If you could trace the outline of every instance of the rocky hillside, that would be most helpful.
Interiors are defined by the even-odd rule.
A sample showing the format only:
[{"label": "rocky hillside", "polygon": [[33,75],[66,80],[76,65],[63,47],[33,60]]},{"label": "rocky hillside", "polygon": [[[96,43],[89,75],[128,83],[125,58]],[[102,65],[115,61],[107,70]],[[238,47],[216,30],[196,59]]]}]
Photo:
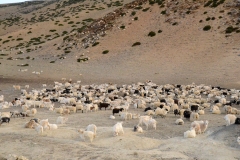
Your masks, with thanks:
[{"label": "rocky hillside", "polygon": [[[60,0],[52,1],[32,2],[26,2],[18,4],[0,6],[0,48],[2,52],[0,56],[0,63],[5,66],[5,70],[13,66],[17,70],[29,70],[33,72],[37,70],[48,71],[45,76],[51,78],[70,75],[74,76],[85,75],[85,81],[96,82],[100,79],[124,82],[142,81],[150,79],[164,83],[179,83],[192,82],[221,84],[230,83],[234,85],[238,84],[240,76],[236,76],[240,53],[239,45],[240,41],[240,0],[211,0],[207,1],[193,0],[186,1],[180,0],[169,1],[161,0],[123,0],[119,1],[109,0]],[[5,75],[12,76],[9,72]],[[53,68],[58,70],[51,71]]]}]

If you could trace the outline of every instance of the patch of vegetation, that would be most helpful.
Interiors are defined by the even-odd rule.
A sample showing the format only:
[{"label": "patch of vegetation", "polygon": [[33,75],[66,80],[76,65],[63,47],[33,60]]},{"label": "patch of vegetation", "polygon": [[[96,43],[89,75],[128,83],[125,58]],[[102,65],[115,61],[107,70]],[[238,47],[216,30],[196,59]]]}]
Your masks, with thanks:
[{"label": "patch of vegetation", "polygon": [[141,11],[145,12],[149,10],[151,8],[149,7],[144,9]]},{"label": "patch of vegetation", "polygon": [[55,63],[55,61],[50,61],[50,63]]},{"label": "patch of vegetation", "polygon": [[186,14],[190,14],[191,12],[189,9],[186,13]]},{"label": "patch of vegetation", "polygon": [[71,52],[72,51],[67,50],[63,52],[67,54]]},{"label": "patch of vegetation", "polygon": [[206,31],[210,30],[212,28],[210,27],[212,26],[208,25],[204,27],[203,30]]},{"label": "patch of vegetation", "polygon": [[212,17],[211,20],[215,20],[215,17]]},{"label": "patch of vegetation", "polygon": [[136,15],[136,11],[132,11],[131,16],[132,16]]},{"label": "patch of vegetation", "polygon": [[99,43],[100,42],[96,42],[91,46],[93,47],[98,45]]},{"label": "patch of vegetation", "polygon": [[27,33],[27,34],[31,34],[33,32],[30,31],[28,32]]},{"label": "patch of vegetation", "polygon": [[238,30],[238,27],[237,27],[230,26],[226,28],[225,33],[228,34],[229,34]]},{"label": "patch of vegetation", "polygon": [[171,25],[175,26],[173,25],[178,25],[178,22],[175,22]]},{"label": "patch of vegetation", "polygon": [[207,14],[207,11],[206,11],[202,14]]},{"label": "patch of vegetation", "polygon": [[121,28],[119,29],[125,29],[125,26],[123,25],[119,27]]},{"label": "patch of vegetation", "polygon": [[29,66],[29,64],[22,64],[21,65],[17,65],[17,66],[26,67],[24,66]]},{"label": "patch of vegetation", "polygon": [[160,14],[165,15],[166,14],[166,10],[164,10],[160,12],[162,13]]},{"label": "patch of vegetation", "polygon": [[104,54],[110,53],[109,52],[109,50],[105,50],[101,53]]},{"label": "patch of vegetation", "polygon": [[24,39],[22,38],[17,38],[16,42],[17,41],[20,41]]},{"label": "patch of vegetation", "polygon": [[162,33],[162,30],[158,30],[158,33]]},{"label": "patch of vegetation", "polygon": [[6,40],[2,42],[4,44],[9,42],[11,40]]},{"label": "patch of vegetation", "polygon": [[49,32],[55,32],[56,30],[54,28],[53,30],[49,30]]},{"label": "patch of vegetation", "polygon": [[212,18],[208,17],[207,16],[206,21],[208,21]]},{"label": "patch of vegetation", "polygon": [[26,59],[30,59],[30,56],[27,56]]},{"label": "patch of vegetation", "polygon": [[135,42],[132,46],[132,47],[137,46],[142,44],[139,42]]},{"label": "patch of vegetation", "polygon": [[150,32],[149,32],[148,36],[152,37],[156,35],[156,33],[152,31]]},{"label": "patch of vegetation", "polygon": [[70,22],[67,23],[69,24],[74,24],[74,21],[70,21]]},{"label": "patch of vegetation", "polygon": [[202,23],[203,21],[204,20],[200,20],[199,23]]},{"label": "patch of vegetation", "polygon": [[7,38],[12,38],[14,36],[10,36]]},{"label": "patch of vegetation", "polygon": [[7,56],[9,54],[0,54],[0,56]]},{"label": "patch of vegetation", "polygon": [[134,17],[134,21],[138,20],[138,17]]},{"label": "patch of vegetation", "polygon": [[59,24],[58,26],[65,26],[63,24]]},{"label": "patch of vegetation", "polygon": [[78,57],[77,62],[82,62],[83,61],[84,62],[88,60],[88,58],[79,58]]},{"label": "patch of vegetation", "polygon": [[143,8],[142,6],[138,6],[133,9],[135,9],[139,10]]}]

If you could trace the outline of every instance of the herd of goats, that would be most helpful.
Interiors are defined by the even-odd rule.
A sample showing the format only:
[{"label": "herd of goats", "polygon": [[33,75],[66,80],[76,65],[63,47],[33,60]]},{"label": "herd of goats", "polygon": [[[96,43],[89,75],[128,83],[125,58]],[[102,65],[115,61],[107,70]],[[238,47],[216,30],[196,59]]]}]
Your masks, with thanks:
[{"label": "herd of goats", "polygon": [[[62,82],[54,82],[53,88],[49,88],[44,84],[42,90],[29,90],[29,85],[26,85],[22,90],[20,86],[14,85],[14,90],[21,90],[21,95],[10,102],[4,101],[4,95],[0,95],[0,110],[11,109],[9,112],[0,112],[0,125],[3,123],[9,123],[11,117],[34,117],[37,113],[37,107],[41,108],[45,108],[60,115],[57,119],[57,124],[50,124],[47,119],[41,119],[33,118],[23,126],[26,128],[33,128],[41,135],[45,129],[57,129],[59,124],[65,123],[68,119],[66,115],[78,112],[84,113],[101,110],[112,110],[112,115],[109,116],[110,119],[115,119],[115,114],[120,115],[121,120],[139,119],[139,123],[133,127],[133,131],[138,132],[143,132],[141,125],[145,125],[147,130],[150,128],[156,129],[157,122],[155,118],[159,116],[163,118],[167,117],[169,113],[173,113],[178,117],[175,121],[176,125],[183,125],[185,120],[192,122],[189,130],[183,133],[185,138],[193,138],[197,135],[205,132],[208,126],[208,120],[203,121],[199,119],[200,115],[207,113],[216,114],[225,114],[224,118],[226,122],[226,126],[234,124],[240,124],[240,118],[237,117],[240,113],[239,107],[240,103],[240,90],[209,86],[204,84],[198,85],[193,83],[189,85],[176,85],[172,84],[158,85],[151,81],[147,81],[143,83],[124,85],[118,85],[109,83],[97,85],[96,84],[88,85],[82,85],[80,80],[74,83],[70,80],[62,79]],[[84,129],[78,130],[82,139],[88,139],[91,143],[96,135],[97,128],[95,124],[90,124]],[[113,127],[112,131],[114,136],[124,134],[122,122],[117,122]],[[144,115],[130,113],[128,109],[142,109]],[[236,140],[240,145],[240,136]]]}]

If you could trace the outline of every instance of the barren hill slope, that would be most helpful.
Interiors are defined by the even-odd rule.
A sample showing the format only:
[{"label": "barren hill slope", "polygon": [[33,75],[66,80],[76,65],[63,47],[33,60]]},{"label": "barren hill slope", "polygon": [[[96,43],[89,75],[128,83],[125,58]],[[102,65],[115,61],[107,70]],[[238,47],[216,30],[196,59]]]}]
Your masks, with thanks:
[{"label": "barren hill slope", "polygon": [[[70,0],[65,3],[61,1],[50,4],[26,14],[21,14],[21,20],[13,24],[0,31],[1,44],[0,48],[3,50],[0,57],[0,72],[3,77],[10,79],[53,80],[58,80],[64,77],[76,80],[80,79],[85,83],[102,83],[106,82],[121,83],[130,83],[149,79],[159,84],[173,83],[177,84],[200,83],[230,87],[240,88],[240,72],[239,65],[240,56],[239,10],[239,1],[210,1],[206,2],[196,1],[155,1],[159,3],[151,1],[103,1],[96,2],[92,1],[83,1],[75,3],[76,1]],[[93,26],[100,23],[104,21],[101,32],[96,33]],[[6,26],[3,16],[2,17],[0,28]],[[0,9],[1,14],[6,12],[6,6]],[[140,45],[132,46],[135,42],[140,42]],[[130,3],[135,5],[130,6],[124,5]],[[27,72],[17,71],[20,69]],[[15,6],[10,6],[13,10]],[[202,30],[206,26],[206,31]],[[104,51],[109,53],[103,54]],[[207,25],[211,26],[207,29]],[[33,74],[37,72],[41,74]]]}]

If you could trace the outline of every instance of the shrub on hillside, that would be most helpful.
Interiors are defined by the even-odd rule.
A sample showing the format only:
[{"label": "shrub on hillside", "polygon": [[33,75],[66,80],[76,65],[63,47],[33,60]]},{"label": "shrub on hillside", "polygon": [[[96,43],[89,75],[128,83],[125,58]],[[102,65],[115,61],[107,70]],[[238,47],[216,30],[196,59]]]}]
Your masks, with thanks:
[{"label": "shrub on hillside", "polygon": [[212,28],[210,27],[212,26],[208,25],[204,27],[203,30],[206,31],[210,30]]},{"label": "shrub on hillside", "polygon": [[142,45],[141,44],[140,42],[136,42],[131,46],[133,47],[138,45]]},{"label": "shrub on hillside", "polygon": [[149,32],[148,36],[152,37],[156,35],[156,33],[152,31],[150,32]]}]

